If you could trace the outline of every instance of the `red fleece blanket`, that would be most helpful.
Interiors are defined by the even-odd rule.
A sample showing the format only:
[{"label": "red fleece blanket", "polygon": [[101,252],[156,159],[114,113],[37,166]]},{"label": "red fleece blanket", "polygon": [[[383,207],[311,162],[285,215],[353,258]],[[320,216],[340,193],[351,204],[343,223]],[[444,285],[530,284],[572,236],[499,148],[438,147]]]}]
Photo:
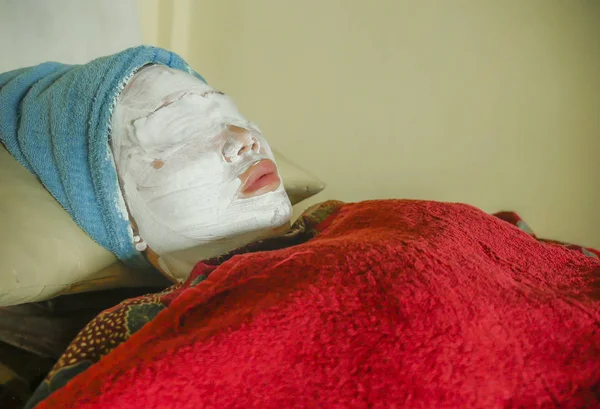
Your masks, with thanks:
[{"label": "red fleece blanket", "polygon": [[600,261],[552,243],[543,243],[506,222],[465,205],[412,201],[377,201],[346,205],[318,227],[319,235],[304,243],[283,249],[237,255],[213,269],[206,280],[186,290],[128,340],[40,404],[39,408],[302,408],[528,408],[541,407],[600,408]]}]

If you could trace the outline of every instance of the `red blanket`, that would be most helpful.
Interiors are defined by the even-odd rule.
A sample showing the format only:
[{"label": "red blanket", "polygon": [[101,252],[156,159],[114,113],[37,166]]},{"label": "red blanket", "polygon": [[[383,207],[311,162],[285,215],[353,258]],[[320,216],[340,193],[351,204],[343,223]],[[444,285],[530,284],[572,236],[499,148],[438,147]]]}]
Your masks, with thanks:
[{"label": "red blanket", "polygon": [[117,348],[41,403],[39,408],[330,408],[523,408],[543,407],[600,408],[600,262],[594,258],[552,243],[543,243],[508,223],[466,205],[411,201],[378,201],[347,205],[318,226],[319,235],[304,243],[277,250],[237,255],[217,267],[200,264],[197,269],[211,273],[206,280],[185,290],[152,320]]}]

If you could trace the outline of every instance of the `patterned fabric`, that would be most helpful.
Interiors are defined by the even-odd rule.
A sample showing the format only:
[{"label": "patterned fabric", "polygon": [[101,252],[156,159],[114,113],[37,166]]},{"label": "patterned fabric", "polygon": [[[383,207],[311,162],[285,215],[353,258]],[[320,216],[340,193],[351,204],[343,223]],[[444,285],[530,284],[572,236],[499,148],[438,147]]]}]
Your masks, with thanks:
[{"label": "patterned fabric", "polygon": [[[251,244],[227,254],[198,264],[186,282],[175,285],[158,294],[151,294],[127,300],[101,313],[84,328],[76,337],[36,391],[25,408],[33,408],[52,393],[62,387],[71,379],[84,371],[129,338],[133,334],[154,318],[186,289],[197,285],[203,281],[221,264],[237,254],[280,249],[303,243],[316,236],[318,231],[327,224],[327,219],[343,206],[343,202],[329,201],[308,209],[285,235]],[[517,214],[510,212],[499,212],[496,216],[535,237],[535,235],[527,225]],[[547,240],[541,240],[562,245],[591,257],[600,258],[600,252],[579,246]]]}]

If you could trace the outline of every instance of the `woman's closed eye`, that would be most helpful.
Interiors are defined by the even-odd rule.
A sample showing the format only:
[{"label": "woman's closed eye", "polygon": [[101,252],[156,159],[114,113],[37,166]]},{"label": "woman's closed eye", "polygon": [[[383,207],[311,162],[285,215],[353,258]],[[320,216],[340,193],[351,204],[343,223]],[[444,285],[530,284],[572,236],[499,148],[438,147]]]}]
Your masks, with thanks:
[{"label": "woman's closed eye", "polygon": [[183,144],[194,141],[201,142],[210,145],[212,140],[224,127],[221,118],[221,109],[217,102],[199,95],[191,94],[186,94],[173,101],[169,101],[146,117],[137,119],[133,123],[134,136],[141,147],[147,151]]}]

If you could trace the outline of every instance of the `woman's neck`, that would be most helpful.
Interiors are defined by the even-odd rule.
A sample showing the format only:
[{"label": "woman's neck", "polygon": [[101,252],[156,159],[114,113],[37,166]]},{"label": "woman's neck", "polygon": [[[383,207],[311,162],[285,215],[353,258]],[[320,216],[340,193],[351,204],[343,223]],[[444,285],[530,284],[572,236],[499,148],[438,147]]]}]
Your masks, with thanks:
[{"label": "woman's neck", "polygon": [[177,282],[185,281],[197,263],[201,261],[206,260],[227,254],[237,249],[258,241],[284,234],[288,231],[290,227],[289,222],[284,225],[276,228],[272,228],[251,232],[233,237],[213,241],[188,249],[155,256],[148,258],[163,274]]}]

